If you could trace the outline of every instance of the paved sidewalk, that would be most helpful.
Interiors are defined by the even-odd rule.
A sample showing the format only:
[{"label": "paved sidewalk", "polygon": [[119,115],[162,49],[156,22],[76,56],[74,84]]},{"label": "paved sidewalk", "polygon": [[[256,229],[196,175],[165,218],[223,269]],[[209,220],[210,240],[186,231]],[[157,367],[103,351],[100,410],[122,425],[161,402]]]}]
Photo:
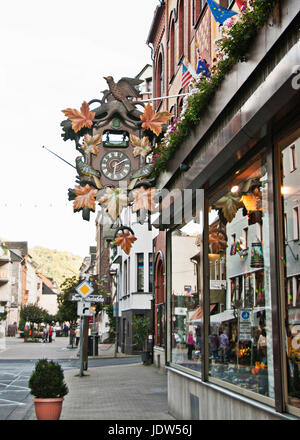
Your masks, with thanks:
[{"label": "paved sidewalk", "polygon": [[[89,366],[88,370],[84,372],[84,376],[80,378],[78,369],[64,369],[64,376],[70,392],[65,397],[60,420],[176,420],[168,413],[167,396],[167,373],[163,370],[159,370],[153,366],[145,366],[141,363],[125,364],[96,367]],[[6,338],[5,348],[0,350],[0,360],[33,360],[45,358],[56,360],[67,360],[78,359],[78,348],[68,349],[68,338],[61,337],[50,343],[25,343],[19,338]],[[115,351],[114,344],[108,345],[99,344],[99,358],[113,358]],[[22,415],[17,412],[14,413],[13,419],[37,420],[33,406],[32,410]],[[126,355],[118,353],[118,357],[127,357]],[[89,357],[89,361],[96,358]],[[27,399],[31,399],[30,394]]]},{"label": "paved sidewalk", "polygon": [[[65,397],[60,420],[176,420],[168,413],[167,396],[167,375],[153,366],[145,366],[141,363],[130,365],[97,367],[88,369],[83,377],[78,376],[78,370],[68,370],[64,372],[66,382],[69,388],[69,392]],[[33,411],[29,419],[36,420],[35,412]]]},{"label": "paved sidewalk", "polygon": [[[59,359],[78,359],[79,347],[76,348],[75,343],[73,348],[68,348],[69,342],[69,337],[58,337],[51,343],[42,343],[24,342],[24,340],[18,337],[6,337],[0,346],[0,359],[23,359],[37,360],[45,357],[52,360]],[[115,353],[115,344],[98,344],[98,354],[100,358],[107,357],[113,357]],[[124,354],[118,352],[117,357],[124,357]]]}]

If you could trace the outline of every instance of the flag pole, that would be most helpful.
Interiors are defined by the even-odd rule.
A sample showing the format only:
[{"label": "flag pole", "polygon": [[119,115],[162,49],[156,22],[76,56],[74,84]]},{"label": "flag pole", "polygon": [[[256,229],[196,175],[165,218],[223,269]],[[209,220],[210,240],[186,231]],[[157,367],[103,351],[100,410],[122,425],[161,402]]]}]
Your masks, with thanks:
[{"label": "flag pole", "polygon": [[43,146],[41,147],[44,148],[60,159],[72,167],[76,169],[76,167],[61,157],[57,154],[48,149],[47,147]]},{"label": "flag pole", "polygon": [[173,95],[165,96],[154,98],[142,100],[140,100],[132,101],[136,104],[141,102],[141,103],[154,101],[159,100],[170,98],[174,98],[176,97],[185,96],[189,94],[187,93],[181,93],[183,94],[179,94]]}]

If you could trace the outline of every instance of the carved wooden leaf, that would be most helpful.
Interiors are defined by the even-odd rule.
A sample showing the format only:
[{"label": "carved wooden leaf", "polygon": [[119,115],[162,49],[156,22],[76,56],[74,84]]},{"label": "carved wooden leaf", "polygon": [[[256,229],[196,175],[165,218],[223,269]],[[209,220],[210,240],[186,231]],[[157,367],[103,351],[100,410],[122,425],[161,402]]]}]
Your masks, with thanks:
[{"label": "carved wooden leaf", "polygon": [[217,209],[222,209],[223,214],[226,219],[229,223],[233,220],[239,208],[243,206],[242,202],[240,200],[240,196],[235,195],[231,193],[228,193],[216,202],[214,203],[214,207]]},{"label": "carved wooden leaf", "polygon": [[123,188],[106,188],[106,191],[104,195],[99,199],[99,203],[102,204],[106,205],[107,209],[108,212],[113,219],[116,220],[119,216],[123,208],[124,207],[128,205],[128,198],[126,192]]},{"label": "carved wooden leaf", "polygon": [[139,156],[146,157],[152,150],[151,146],[149,144],[149,138],[146,136],[142,138],[142,139],[136,136],[131,134],[130,136],[130,140],[134,147],[133,153],[134,157]]},{"label": "carved wooden leaf", "polygon": [[132,191],[132,194],[134,198],[134,200],[132,208],[133,212],[143,209],[143,208],[151,212],[155,210],[155,204],[154,197],[156,193],[156,188],[152,188],[146,189],[142,187]]},{"label": "carved wooden leaf", "polygon": [[127,254],[129,254],[133,243],[137,240],[135,236],[128,231],[127,231],[123,233],[118,233],[118,235],[113,244],[118,245],[116,246],[121,246],[122,250]]},{"label": "carved wooden leaf", "polygon": [[95,200],[98,190],[91,187],[88,184],[83,187],[79,186],[75,186],[75,191],[76,197],[73,203],[73,207],[77,210],[83,208],[83,207],[87,207],[93,210],[95,210]]},{"label": "carved wooden leaf", "polygon": [[162,131],[162,124],[163,124],[167,123],[172,116],[172,114],[166,111],[155,113],[150,103],[149,102],[145,108],[144,114],[140,116],[141,120],[143,121],[142,126],[143,129],[149,129],[158,136]]},{"label": "carved wooden leaf", "polygon": [[84,127],[91,128],[93,124],[93,120],[95,116],[95,112],[90,112],[89,109],[89,104],[85,101],[84,101],[81,106],[80,111],[79,111],[75,109],[68,108],[62,111],[65,115],[72,123],[72,129],[76,132],[77,132],[82,128]]},{"label": "carved wooden leaf", "polygon": [[88,135],[90,134],[85,134],[84,137],[84,143],[82,147],[82,151],[83,149],[86,154],[92,153],[91,154],[97,155],[99,151],[98,146],[101,140],[101,134],[99,134],[94,136]]},{"label": "carved wooden leaf", "polygon": [[220,253],[220,252],[225,250],[227,247],[228,246],[226,238],[224,234],[219,232],[213,232],[209,234],[209,243],[211,247],[212,253]]}]

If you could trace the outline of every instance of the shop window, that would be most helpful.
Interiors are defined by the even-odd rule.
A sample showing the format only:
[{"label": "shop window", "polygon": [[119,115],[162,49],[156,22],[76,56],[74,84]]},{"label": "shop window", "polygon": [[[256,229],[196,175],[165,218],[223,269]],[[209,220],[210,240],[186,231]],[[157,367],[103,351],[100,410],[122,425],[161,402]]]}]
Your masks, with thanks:
[{"label": "shop window", "polygon": [[298,416],[300,415],[300,259],[299,236],[299,207],[294,204],[298,203],[300,190],[300,172],[296,165],[298,163],[300,155],[300,139],[298,130],[294,137],[295,139],[292,145],[284,146],[284,140],[281,150],[281,190],[283,217],[282,225],[283,235],[284,262],[283,267],[285,278],[285,315],[286,335],[285,339],[286,345],[284,352],[286,357],[286,362],[288,390],[287,401],[291,412],[295,411]]},{"label": "shop window", "polygon": [[269,261],[270,253],[268,211],[268,176],[265,158],[262,154],[246,164],[235,177],[229,180],[209,198],[209,261],[216,259],[222,260],[226,278],[223,282],[223,286],[210,284],[210,303],[216,303],[218,313],[210,314],[209,339],[209,381],[222,381],[225,387],[232,388],[236,391],[256,393],[259,400],[259,395],[274,399],[274,379],[273,366],[271,304]]},{"label": "shop window", "polygon": [[181,228],[173,231],[171,235],[172,259],[172,284],[171,307],[172,313],[171,317],[172,329],[172,343],[171,362],[182,367],[192,369],[200,375],[201,373],[201,328],[203,317],[203,310],[200,295],[199,276],[200,250],[198,245],[197,236],[200,232],[200,225],[195,222],[191,221]]},{"label": "shop window", "polygon": [[137,291],[139,292],[143,292],[144,290],[144,254],[142,253],[138,253],[136,254],[137,268]]},{"label": "shop window", "polygon": [[127,260],[124,261],[123,274],[123,295],[125,295],[127,294],[127,290],[128,284],[127,286],[128,281],[128,277],[127,264]]},{"label": "shop window", "polygon": [[155,344],[161,346],[165,346],[165,314],[164,291],[164,273],[162,260],[158,259],[156,266],[155,287],[155,296],[156,312],[155,316],[156,324],[156,339]]},{"label": "shop window", "polygon": [[299,240],[299,209],[298,207],[294,207],[293,210],[293,240]]},{"label": "shop window", "polygon": [[159,346],[164,346],[165,325],[164,321],[165,317],[165,305],[163,304],[158,304],[157,307],[157,337],[156,344]]},{"label": "shop window", "polygon": [[127,284],[127,292],[130,293],[130,277],[131,279],[130,274],[130,257],[128,257],[127,262],[127,281],[128,279]]},{"label": "shop window", "polygon": [[154,254],[150,253],[148,255],[148,276],[149,280],[148,285],[149,283],[149,292],[152,292],[153,288],[153,255]]}]

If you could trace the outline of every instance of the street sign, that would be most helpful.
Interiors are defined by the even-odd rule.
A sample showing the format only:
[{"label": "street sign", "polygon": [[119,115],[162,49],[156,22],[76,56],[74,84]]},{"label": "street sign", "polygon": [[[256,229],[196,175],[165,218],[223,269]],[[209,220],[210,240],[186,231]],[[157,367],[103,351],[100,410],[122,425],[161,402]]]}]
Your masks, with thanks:
[{"label": "street sign", "polygon": [[[84,301],[92,303],[104,302],[104,297],[101,295],[96,295],[90,294],[88,297],[84,298]],[[69,299],[71,301],[82,301],[83,299],[81,295],[79,294],[70,294]]]},{"label": "street sign", "polygon": [[251,340],[252,333],[251,320],[251,314],[249,310],[243,310],[240,312],[239,329],[239,340],[242,341],[247,341]]},{"label": "street sign", "polygon": [[94,290],[91,284],[86,280],[85,280],[79,284],[75,289],[78,294],[82,296],[81,297],[85,299],[87,297],[91,294],[92,294]]},{"label": "street sign", "polygon": [[77,315],[80,316],[91,316],[92,314],[91,309],[91,305],[89,302],[79,301],[77,307]]}]

